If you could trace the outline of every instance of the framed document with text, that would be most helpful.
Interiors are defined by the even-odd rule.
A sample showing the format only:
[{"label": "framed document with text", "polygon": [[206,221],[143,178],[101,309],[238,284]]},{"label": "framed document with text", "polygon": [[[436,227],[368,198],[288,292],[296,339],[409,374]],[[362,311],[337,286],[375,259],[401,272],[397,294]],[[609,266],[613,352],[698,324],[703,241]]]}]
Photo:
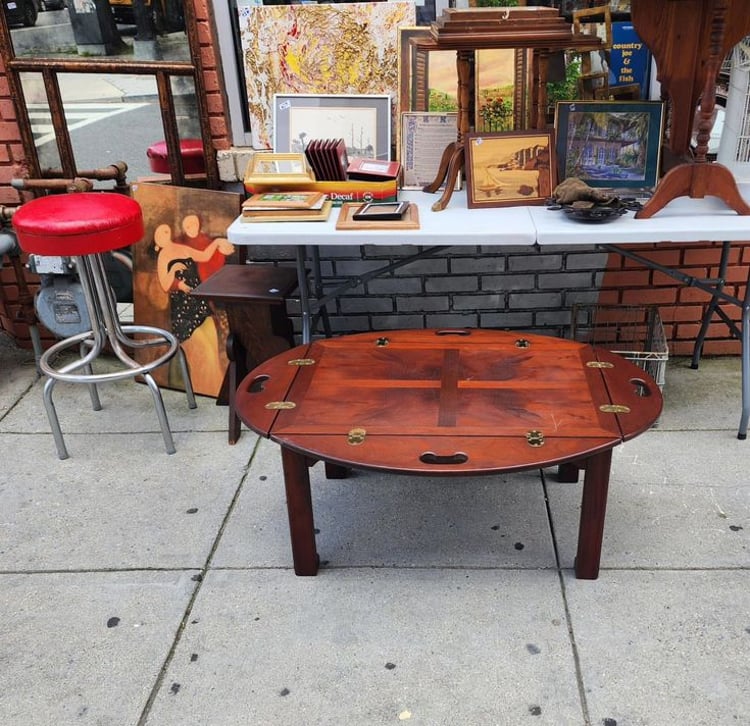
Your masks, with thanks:
[{"label": "framed document with text", "polygon": [[[420,189],[435,180],[443,152],[447,146],[457,140],[457,115],[454,111],[449,113],[429,112],[406,112],[401,114],[399,160],[402,166],[403,176],[402,189]],[[460,189],[460,174],[456,184]]]}]

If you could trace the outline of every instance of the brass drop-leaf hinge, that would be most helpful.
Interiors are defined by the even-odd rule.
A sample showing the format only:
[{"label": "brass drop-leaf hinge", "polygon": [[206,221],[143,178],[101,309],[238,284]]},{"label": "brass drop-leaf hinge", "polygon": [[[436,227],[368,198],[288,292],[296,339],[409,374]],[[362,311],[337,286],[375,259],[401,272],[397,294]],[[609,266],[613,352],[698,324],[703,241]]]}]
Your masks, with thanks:
[{"label": "brass drop-leaf hinge", "polygon": [[613,404],[606,404],[600,406],[600,411],[607,413],[630,413],[631,409],[627,405]]},{"label": "brass drop-leaf hinge", "polygon": [[288,361],[288,365],[297,366],[307,366],[314,365],[316,361],[311,358],[295,358],[297,359],[292,359]]},{"label": "brass drop-leaf hinge", "polygon": [[614,368],[614,364],[610,362],[604,361],[590,361],[586,363],[586,366],[590,368],[601,369],[610,369]]},{"label": "brass drop-leaf hinge", "polygon": [[543,433],[538,430],[530,430],[526,435],[527,442],[530,446],[535,447],[539,447],[543,446],[545,442]]},{"label": "brass drop-leaf hinge", "polygon": [[522,338],[519,339],[515,341],[515,346],[519,348],[526,348],[530,347],[531,344],[529,340]]},{"label": "brass drop-leaf hinge", "polygon": [[363,428],[352,428],[348,433],[347,441],[351,445],[359,445],[364,443],[366,435],[366,430]]},{"label": "brass drop-leaf hinge", "polygon": [[288,401],[273,401],[265,404],[265,408],[271,410],[286,410],[293,409],[297,406],[294,402]]}]

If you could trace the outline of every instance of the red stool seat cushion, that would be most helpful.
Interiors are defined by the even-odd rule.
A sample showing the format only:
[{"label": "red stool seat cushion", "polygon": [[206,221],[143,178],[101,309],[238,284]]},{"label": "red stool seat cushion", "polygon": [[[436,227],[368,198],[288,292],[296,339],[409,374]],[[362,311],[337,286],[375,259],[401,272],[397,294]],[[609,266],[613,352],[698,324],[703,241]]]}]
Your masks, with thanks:
[{"label": "red stool seat cushion", "polygon": [[45,196],[30,201],[24,204],[13,214],[12,221],[21,248],[28,253],[52,256],[80,256],[117,249],[130,245],[142,239],[144,230],[141,207],[135,200],[122,194],[103,192],[83,192]]},{"label": "red stool seat cushion", "polygon": [[[179,142],[184,174],[205,174],[205,163],[202,139],[184,139]],[[151,145],[147,150],[147,155],[151,170],[160,173],[170,173],[166,141],[160,141]]]}]

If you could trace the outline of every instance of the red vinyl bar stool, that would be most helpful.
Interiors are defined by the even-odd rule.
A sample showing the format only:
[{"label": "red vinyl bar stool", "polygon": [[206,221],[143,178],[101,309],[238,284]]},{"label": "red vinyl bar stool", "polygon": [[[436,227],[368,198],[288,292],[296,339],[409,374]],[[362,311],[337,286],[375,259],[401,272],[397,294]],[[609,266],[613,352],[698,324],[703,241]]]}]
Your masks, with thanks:
[{"label": "red vinyl bar stool", "polygon": [[[150,372],[178,355],[189,407],[197,408],[185,356],[176,338],[171,332],[151,326],[120,324],[114,294],[108,282],[102,254],[133,244],[142,238],[144,231],[141,207],[135,200],[121,194],[102,192],[84,192],[37,198],[21,206],[11,218],[20,246],[25,252],[37,255],[74,257],[92,328],[59,341],[41,355],[39,368],[47,377],[43,391],[44,403],[60,459],[69,458],[52,398],[53,388],[58,381],[88,384],[93,410],[101,410],[96,384],[142,376],[151,391],[167,454],[173,454],[175,449],[161,393]],[[91,364],[103,351],[107,342],[122,368],[112,372],[95,373]],[[139,364],[127,351],[156,346],[166,349],[152,361]],[[79,358],[56,367],[58,354],[77,345]],[[134,333],[148,336],[135,338],[128,336]]]},{"label": "red vinyl bar stool", "polygon": [[[201,139],[188,138],[180,140],[180,154],[182,161],[184,174],[205,174],[205,163],[203,143]],[[151,170],[158,173],[170,173],[167,145],[165,140],[161,140],[148,147],[147,154]]]}]

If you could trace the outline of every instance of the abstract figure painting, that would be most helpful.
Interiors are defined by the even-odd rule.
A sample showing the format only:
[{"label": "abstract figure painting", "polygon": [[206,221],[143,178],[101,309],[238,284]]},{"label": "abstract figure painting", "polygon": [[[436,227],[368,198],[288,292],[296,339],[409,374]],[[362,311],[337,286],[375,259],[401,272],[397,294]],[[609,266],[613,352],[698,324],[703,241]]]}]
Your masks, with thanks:
[{"label": "abstract figure painting", "polygon": [[[133,185],[134,197],[142,206],[145,231],[144,239],[133,250],[134,319],[136,323],[160,327],[171,331],[181,343],[188,359],[193,386],[196,393],[215,397],[219,394],[228,362],[226,355],[227,322],[225,313],[212,307],[206,300],[189,294],[194,288],[223,266],[235,250],[225,237],[226,228],[240,214],[241,194],[143,183]],[[170,365],[154,371],[154,377],[161,387],[182,388],[183,384],[178,365]],[[140,352],[144,360],[155,353],[147,349]]]}]

